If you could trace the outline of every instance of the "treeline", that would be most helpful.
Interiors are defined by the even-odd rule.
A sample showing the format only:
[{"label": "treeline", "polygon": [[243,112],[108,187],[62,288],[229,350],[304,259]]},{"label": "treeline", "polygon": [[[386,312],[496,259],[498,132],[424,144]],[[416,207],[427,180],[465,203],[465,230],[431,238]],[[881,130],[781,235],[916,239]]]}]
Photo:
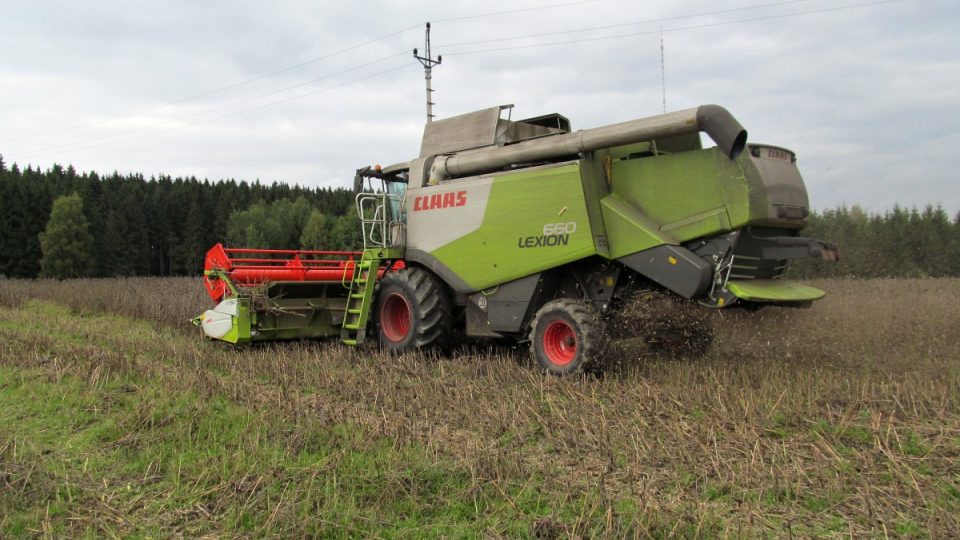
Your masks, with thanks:
[{"label": "treeline", "polygon": [[[0,155],[0,276],[30,278],[42,275],[71,276],[190,275],[201,271],[205,251],[217,242],[252,248],[358,249],[362,242],[360,227],[354,211],[352,193],[342,189],[308,189],[280,183],[266,184],[162,176],[147,179],[138,174],[101,176],[93,172],[79,174],[71,167],[55,166],[47,171],[6,165]],[[838,243],[842,259],[838,262],[800,261],[792,264],[791,278],[960,276],[960,213],[952,218],[940,207],[906,209],[898,207],[883,213],[868,213],[855,205],[811,214],[804,235]],[[57,199],[60,209],[51,224],[51,212]]]},{"label": "treeline", "polygon": [[[353,210],[353,196],[348,190],[323,188],[311,189],[280,183],[264,184],[230,180],[214,182],[195,178],[145,177],[139,174],[101,176],[94,172],[79,173],[72,167],[55,166],[48,170],[6,164],[0,156],[0,276],[30,278],[42,275],[42,257],[41,234],[47,229],[54,201],[72,194],[78,195],[82,205],[82,218],[89,233],[89,256],[80,274],[95,277],[145,275],[188,275],[200,272],[206,250],[218,242],[247,247],[299,248],[304,247],[332,249],[357,248],[360,231]],[[47,235],[48,241],[56,241],[55,237]]]},{"label": "treeline", "polygon": [[960,212],[952,220],[942,207],[929,205],[922,209],[896,207],[884,213],[868,213],[858,206],[838,208],[812,214],[808,219],[808,226],[803,231],[802,235],[832,241],[839,245],[841,260],[835,263],[822,263],[810,260],[794,263],[790,271],[791,276],[801,278],[854,277],[866,278],[883,277],[929,277],[960,276]]}]

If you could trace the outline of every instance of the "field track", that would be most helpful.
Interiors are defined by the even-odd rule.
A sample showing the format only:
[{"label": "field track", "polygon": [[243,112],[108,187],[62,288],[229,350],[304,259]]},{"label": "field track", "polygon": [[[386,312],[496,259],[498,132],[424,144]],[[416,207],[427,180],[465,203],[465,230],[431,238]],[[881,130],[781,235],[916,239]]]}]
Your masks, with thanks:
[{"label": "field track", "polygon": [[140,279],[58,281],[0,281],[0,537],[212,536],[477,537],[959,537],[960,524],[960,279],[815,281],[830,296],[809,310],[765,309],[755,313],[721,312],[712,317],[718,337],[705,358],[672,360],[639,353],[605,376],[558,379],[525,368],[519,352],[473,350],[442,358],[422,355],[390,356],[328,342],[287,343],[238,349],[203,340],[187,320],[209,305],[198,279]]}]

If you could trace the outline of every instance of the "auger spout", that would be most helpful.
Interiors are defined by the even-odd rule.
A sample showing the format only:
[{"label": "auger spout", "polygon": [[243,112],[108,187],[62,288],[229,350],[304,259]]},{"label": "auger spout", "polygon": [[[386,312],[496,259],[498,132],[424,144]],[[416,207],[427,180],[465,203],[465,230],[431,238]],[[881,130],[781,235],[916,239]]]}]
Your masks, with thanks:
[{"label": "auger spout", "polygon": [[517,164],[553,160],[566,156],[574,156],[592,151],[660,138],[699,132],[705,132],[732,161],[745,149],[748,131],[724,108],[717,105],[704,105],[699,107],[576,132],[528,140],[509,145],[488,147],[462,152],[455,155],[438,155],[434,161],[430,173],[430,183],[449,178],[466,176],[499,170]]}]

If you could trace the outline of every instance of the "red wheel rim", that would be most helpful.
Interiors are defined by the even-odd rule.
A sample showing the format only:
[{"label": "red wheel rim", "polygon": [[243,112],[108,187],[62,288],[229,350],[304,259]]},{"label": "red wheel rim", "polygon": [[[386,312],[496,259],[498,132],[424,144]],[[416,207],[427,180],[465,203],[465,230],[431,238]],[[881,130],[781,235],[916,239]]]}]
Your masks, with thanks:
[{"label": "red wheel rim", "polygon": [[380,312],[380,323],[382,334],[389,340],[393,342],[400,342],[406,338],[410,330],[411,313],[409,303],[402,295],[394,293],[386,297],[383,302]]},{"label": "red wheel rim", "polygon": [[559,366],[565,366],[572,362],[576,355],[577,349],[576,334],[572,326],[563,320],[557,320],[549,323],[545,330],[542,340],[543,349],[547,357],[550,362]]}]

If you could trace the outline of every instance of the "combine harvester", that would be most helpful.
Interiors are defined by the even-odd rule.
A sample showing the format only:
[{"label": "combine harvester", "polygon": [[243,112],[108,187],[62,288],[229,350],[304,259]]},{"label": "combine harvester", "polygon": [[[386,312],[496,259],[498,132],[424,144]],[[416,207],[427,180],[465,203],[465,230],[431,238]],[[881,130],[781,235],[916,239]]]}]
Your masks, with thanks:
[{"label": "combine harvester", "polygon": [[[601,320],[615,319],[634,298],[653,294],[705,309],[772,305],[808,306],[825,292],[783,279],[789,260],[811,257],[835,261],[837,249],[826,242],[798,236],[808,214],[808,197],[792,151],[773,146],[747,143],[747,132],[723,107],[710,105],[572,133],[567,117],[555,114],[512,122],[508,104],[426,124],[420,155],[406,163],[358,170],[355,179],[356,203],[364,238],[363,252],[321,252],[211,248],[206,257],[204,284],[217,306],[196,320],[208,336],[234,343],[336,335],[352,346],[373,338],[384,348],[401,351],[451,342],[458,335],[528,341],[538,366],[554,374],[578,373],[602,360],[605,334],[597,328]],[[699,133],[705,132],[717,146],[703,149]],[[641,336],[645,328],[628,329]]]}]

